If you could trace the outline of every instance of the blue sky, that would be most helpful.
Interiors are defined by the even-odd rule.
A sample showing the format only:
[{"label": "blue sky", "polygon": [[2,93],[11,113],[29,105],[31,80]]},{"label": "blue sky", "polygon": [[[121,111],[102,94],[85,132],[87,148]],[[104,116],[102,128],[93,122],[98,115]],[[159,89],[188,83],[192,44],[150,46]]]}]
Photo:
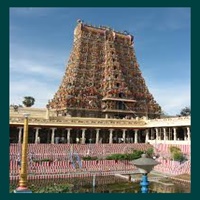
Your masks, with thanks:
[{"label": "blue sky", "polygon": [[10,104],[22,104],[23,96],[33,96],[36,101],[34,107],[45,107],[49,99],[52,99],[60,84],[66,68],[73,42],[73,33],[77,19],[82,19],[85,23],[97,26],[102,25],[108,26],[118,31],[122,31],[126,30],[134,36],[134,47],[136,52],[136,56],[143,76],[150,91],[165,112],[170,115],[177,115],[184,106],[190,106],[191,98],[190,91],[191,93],[191,42],[190,38],[191,34],[191,8],[105,8],[33,8],[23,7],[25,8],[10,8]]}]

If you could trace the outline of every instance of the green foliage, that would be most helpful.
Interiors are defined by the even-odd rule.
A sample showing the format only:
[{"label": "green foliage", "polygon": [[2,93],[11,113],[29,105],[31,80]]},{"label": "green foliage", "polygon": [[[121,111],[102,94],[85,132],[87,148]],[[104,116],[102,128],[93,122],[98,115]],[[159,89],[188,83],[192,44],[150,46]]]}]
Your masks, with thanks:
[{"label": "green foliage", "polygon": [[33,97],[29,96],[25,96],[23,101],[21,102],[25,105],[23,106],[30,107],[33,105],[34,105],[35,101],[35,99]]},{"label": "green foliage", "polygon": [[132,160],[140,158],[142,153],[144,152],[138,150],[134,150],[133,153],[129,154],[113,154],[109,156],[106,157],[107,160]]},{"label": "green foliage", "polygon": [[82,157],[83,160],[98,160],[98,157],[94,156],[95,157],[88,156]]},{"label": "green foliage", "polygon": [[154,149],[152,148],[148,148],[146,151],[147,156],[149,157],[153,157],[154,151]]},{"label": "green foliage", "polygon": [[53,162],[53,160],[49,158],[46,158],[42,159],[37,159],[39,160],[34,159],[33,162]]},{"label": "green foliage", "polygon": [[170,153],[172,154],[176,152],[181,152],[181,149],[175,146],[171,146],[169,147],[170,149]]},{"label": "green foliage", "polygon": [[125,158],[127,154],[113,154],[108,156],[105,158],[108,160],[125,160]]},{"label": "green foliage", "polygon": [[190,116],[191,114],[191,109],[188,107],[186,107],[182,109],[180,113],[181,116]]},{"label": "green foliage", "polygon": [[137,159],[141,157],[141,156],[144,152],[140,150],[134,150],[132,154],[133,159]]},{"label": "green foliage", "polygon": [[53,183],[55,184],[45,186],[45,187],[38,188],[37,185],[32,185],[29,187],[32,192],[35,193],[68,193],[70,192],[72,187],[74,186],[72,185],[67,183],[65,184],[59,184]]},{"label": "green foliage", "polygon": [[173,155],[173,159],[176,161],[181,161],[185,160],[185,158],[182,152],[175,152]]},{"label": "green foliage", "polygon": [[176,161],[184,161],[186,159],[180,148],[179,148],[175,146],[170,146],[170,148],[171,158]]}]

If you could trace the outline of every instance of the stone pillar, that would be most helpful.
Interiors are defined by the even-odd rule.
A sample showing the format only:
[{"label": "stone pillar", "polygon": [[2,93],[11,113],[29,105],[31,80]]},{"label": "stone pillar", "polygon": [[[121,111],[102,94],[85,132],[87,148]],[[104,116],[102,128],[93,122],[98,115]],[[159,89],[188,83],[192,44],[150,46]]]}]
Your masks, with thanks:
[{"label": "stone pillar", "polygon": [[18,135],[18,143],[21,144],[22,138],[22,133],[23,127],[18,127],[19,130]]},{"label": "stone pillar", "polygon": [[126,130],[128,129],[122,129],[123,133],[122,135],[123,141],[123,143],[125,143],[126,135]]},{"label": "stone pillar", "polygon": [[39,130],[42,129],[38,127],[34,128],[36,129],[35,136],[35,143],[39,143],[40,139],[39,138]]},{"label": "stone pillar", "polygon": [[183,129],[184,133],[184,141],[187,141],[187,128],[185,129],[186,128]]},{"label": "stone pillar", "polygon": [[138,143],[138,129],[135,129],[134,132],[135,132],[134,137],[134,143]]},{"label": "stone pillar", "polygon": [[100,129],[96,129],[96,144],[100,143],[99,142],[99,133]]},{"label": "stone pillar", "polygon": [[49,128],[52,130],[51,139],[51,144],[54,144],[55,132],[56,128]]},{"label": "stone pillar", "polygon": [[148,143],[149,139],[149,129],[146,129],[145,132],[146,133],[145,138],[145,143]]},{"label": "stone pillar", "polygon": [[190,127],[187,127],[187,133],[188,141],[191,141],[190,131]]},{"label": "stone pillar", "polygon": [[110,133],[109,138],[109,144],[112,144],[113,140],[112,142],[113,137],[112,139],[113,135],[113,130],[115,129],[109,129]]},{"label": "stone pillar", "polygon": [[168,140],[172,140],[172,130],[169,126],[169,136]]},{"label": "stone pillar", "polygon": [[161,136],[162,132],[161,134],[161,128],[158,128],[158,140],[161,140]]},{"label": "stone pillar", "polygon": [[177,137],[176,128],[177,127],[173,128],[174,140],[175,142],[177,139]]},{"label": "stone pillar", "polygon": [[166,140],[169,140],[169,128],[166,128]]},{"label": "stone pillar", "polygon": [[166,128],[163,127],[164,140],[164,142],[167,140],[166,135]]},{"label": "stone pillar", "polygon": [[154,139],[158,140],[159,138],[158,132],[158,128],[155,128],[156,134],[156,138]]},{"label": "stone pillar", "polygon": [[65,129],[67,130],[67,143],[70,144],[70,131],[73,129],[70,128]]},{"label": "stone pillar", "polygon": [[84,144],[85,144],[85,133],[86,129],[81,129],[82,131],[82,136],[81,143]]},{"label": "stone pillar", "polygon": [[154,132],[154,131],[151,127],[150,130],[150,140],[154,140],[155,139]]}]

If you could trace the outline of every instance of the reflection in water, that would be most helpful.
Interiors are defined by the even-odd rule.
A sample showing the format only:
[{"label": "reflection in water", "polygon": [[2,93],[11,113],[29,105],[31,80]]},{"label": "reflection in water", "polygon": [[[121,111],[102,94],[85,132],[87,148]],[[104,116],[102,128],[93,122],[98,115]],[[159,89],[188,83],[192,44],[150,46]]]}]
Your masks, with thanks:
[{"label": "reflection in water", "polygon": [[[129,182],[125,179],[119,177],[111,176],[99,176],[95,178],[95,187],[93,187],[93,177],[78,178],[64,179],[42,180],[32,180],[29,183],[29,188],[35,193],[56,193],[54,192],[61,193],[116,193],[140,193],[140,182]],[[150,181],[149,190],[150,193],[190,193],[190,184],[177,184],[173,183],[168,181],[168,182],[164,184],[154,182]],[[10,191],[16,188],[18,181],[10,183]]]}]

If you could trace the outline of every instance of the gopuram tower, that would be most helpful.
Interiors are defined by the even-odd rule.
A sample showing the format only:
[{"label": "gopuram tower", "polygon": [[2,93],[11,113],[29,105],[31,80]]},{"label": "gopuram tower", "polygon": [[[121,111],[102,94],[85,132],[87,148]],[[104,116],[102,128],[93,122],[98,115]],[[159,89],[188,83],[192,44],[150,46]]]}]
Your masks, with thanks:
[{"label": "gopuram tower", "polygon": [[146,85],[137,61],[133,45],[133,36],[126,32],[123,33],[115,31],[108,27],[94,27],[86,24],[79,20],[74,32],[74,37],[73,48],[71,52],[63,79],[58,90],[55,94],[52,100],[50,100],[47,106],[51,110],[55,110],[58,114],[63,116],[68,115],[75,117],[98,117],[127,118],[132,118],[146,116],[150,118],[155,118],[160,116],[161,108],[156,102]]}]

